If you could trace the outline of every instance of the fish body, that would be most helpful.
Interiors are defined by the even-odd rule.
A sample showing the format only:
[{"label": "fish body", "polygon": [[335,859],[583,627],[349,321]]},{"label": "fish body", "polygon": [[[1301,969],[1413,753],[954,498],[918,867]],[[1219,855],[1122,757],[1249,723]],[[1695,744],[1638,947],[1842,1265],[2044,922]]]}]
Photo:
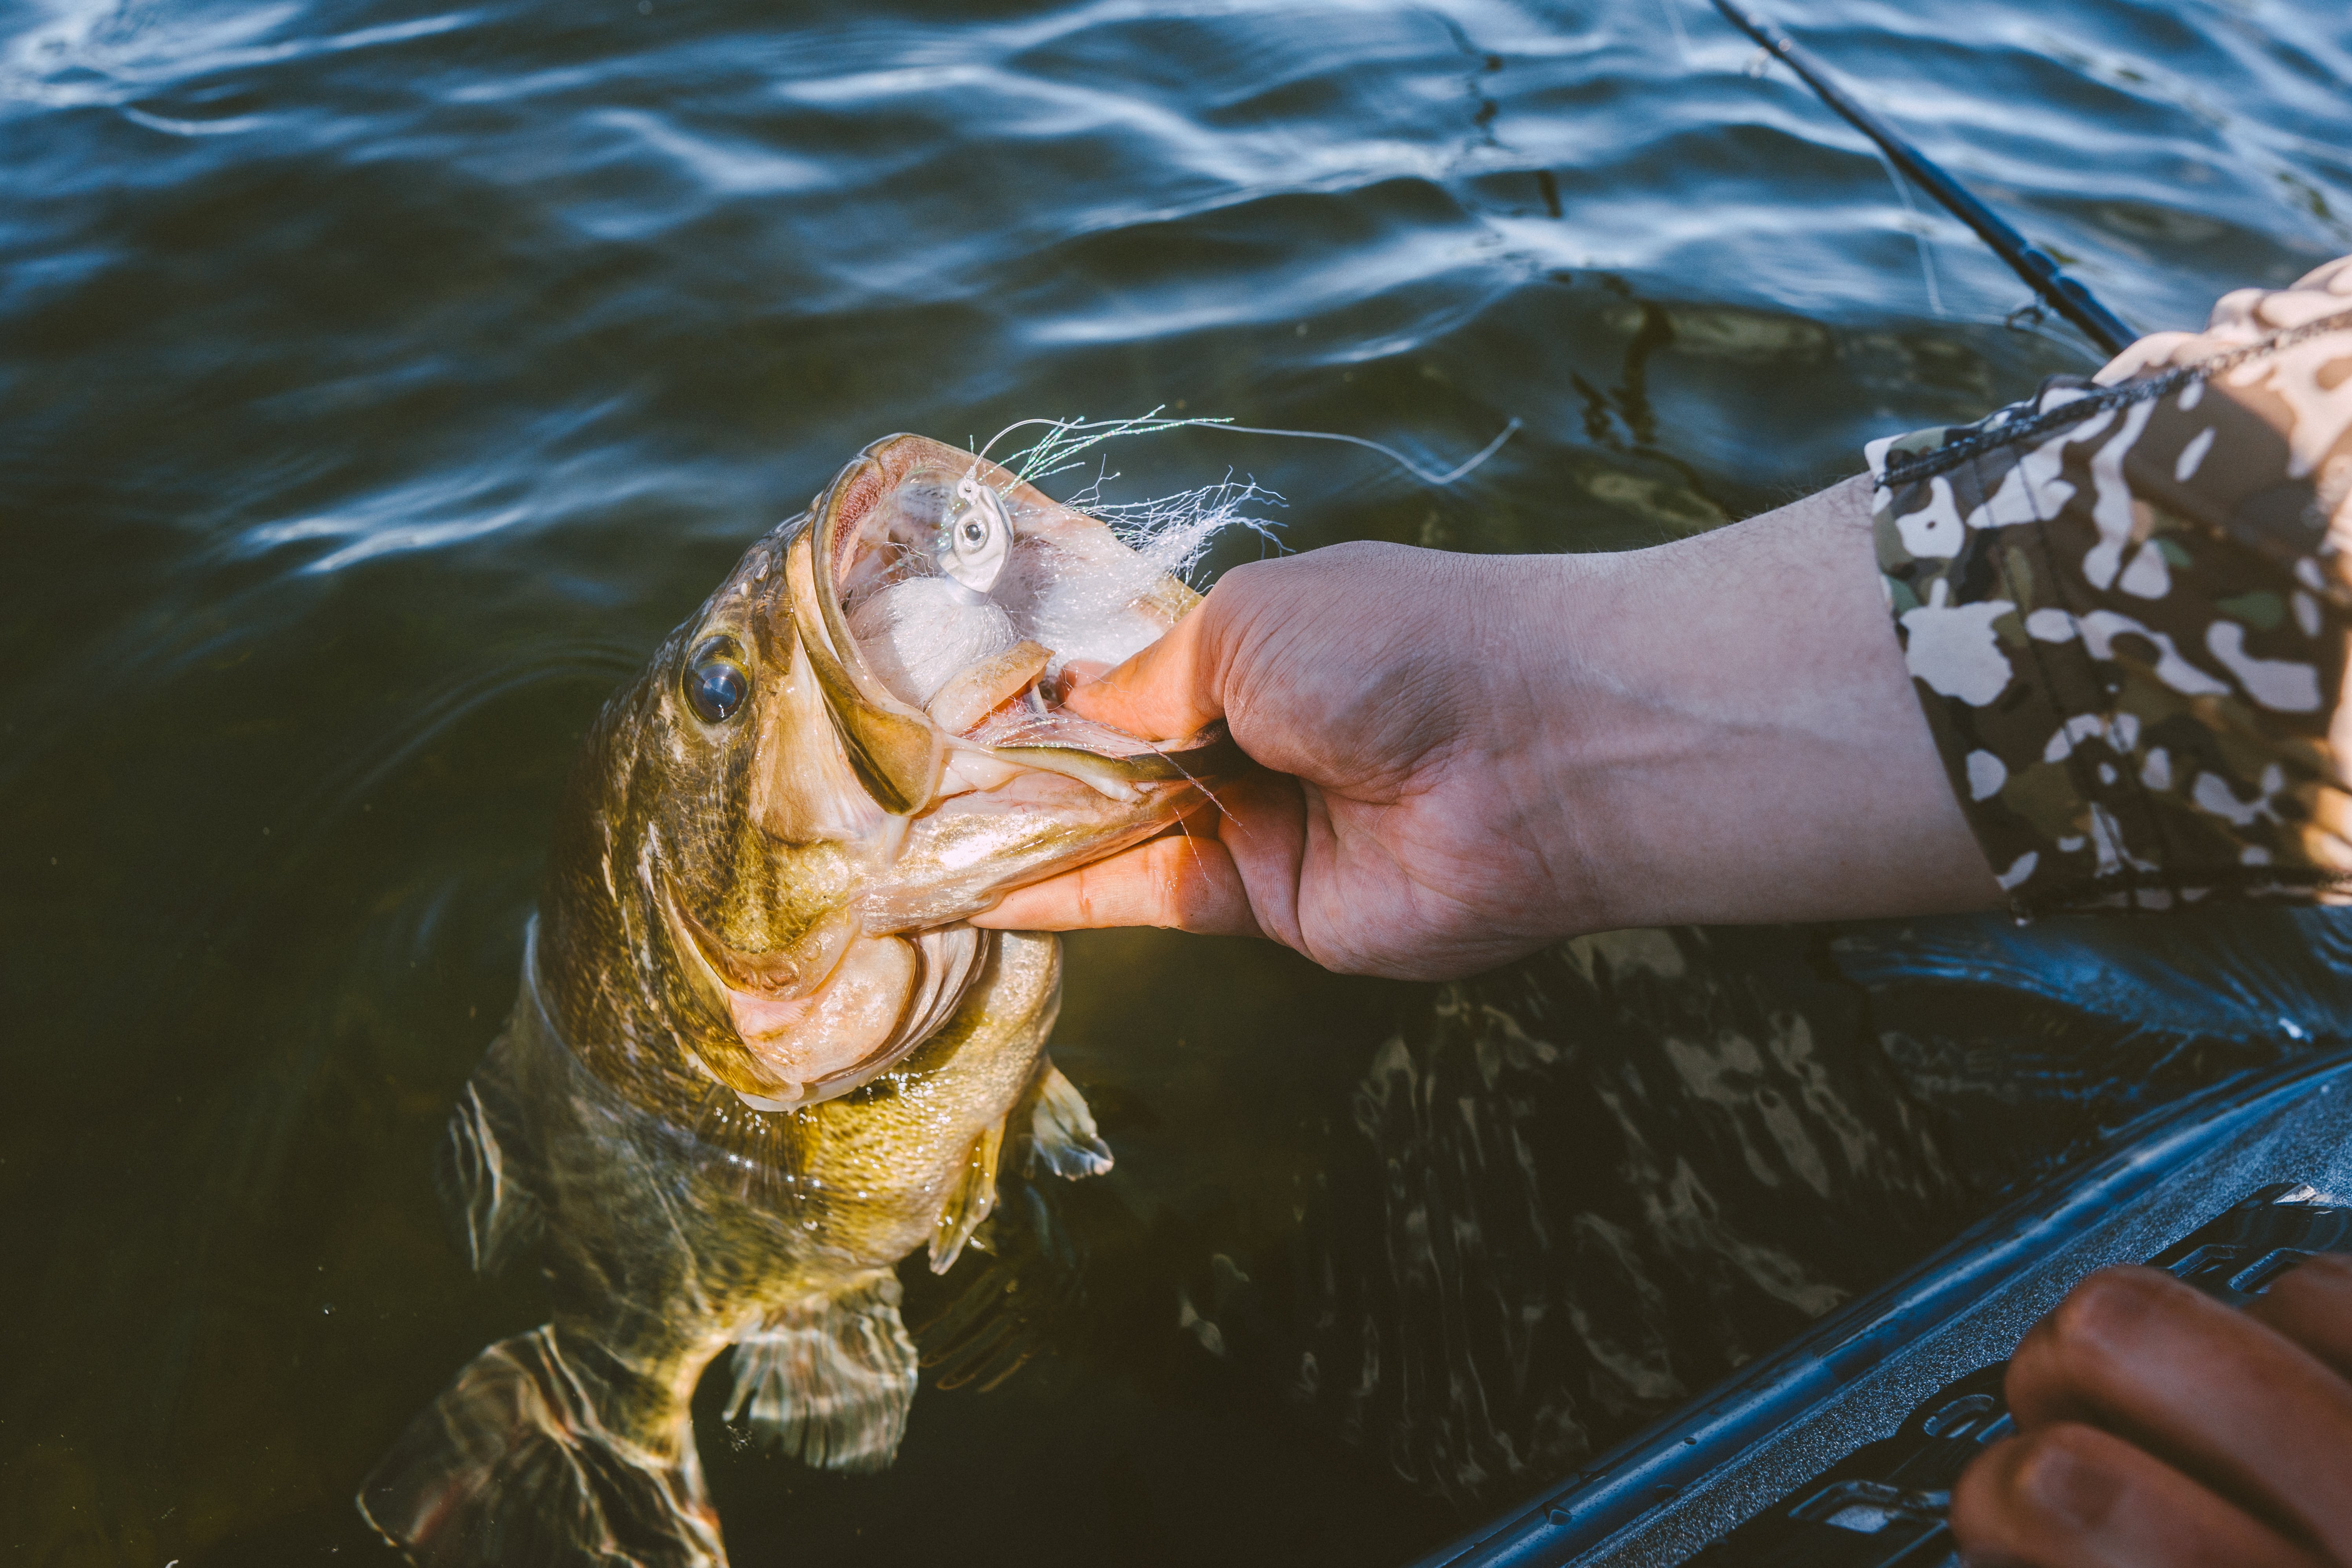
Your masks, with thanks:
[{"label": "fish body", "polygon": [[[387,1539],[432,1568],[489,1563],[716,1564],[725,1553],[697,1458],[688,1401],[709,1364],[735,1347],[730,1415],[808,1462],[845,1469],[887,1466],[902,1436],[918,1374],[893,1268],[918,1247],[944,1271],[990,1213],[1007,1155],[1071,1176],[1109,1167],[1083,1100],[1045,1054],[1059,996],[1059,945],[1047,934],[982,931],[964,922],[1008,889],[1114,852],[1175,822],[1235,754],[1214,735],[1157,745],[1058,713],[1041,686],[1057,658],[1120,656],[1163,632],[1195,599],[1181,584],[1140,564],[1107,529],[961,451],[900,436],[863,452],[804,514],[763,538],[592,727],[565,795],[515,1010],[452,1113],[438,1180],[469,1261],[485,1272],[533,1254],[548,1279],[551,1321],[484,1351],[405,1432],[361,1489],[360,1509]],[[918,690],[850,628],[865,605],[921,605],[941,581],[990,622],[935,693]],[[1003,527],[986,595],[940,573],[948,527],[978,511]],[[923,651],[924,627],[892,610],[893,647]]]}]

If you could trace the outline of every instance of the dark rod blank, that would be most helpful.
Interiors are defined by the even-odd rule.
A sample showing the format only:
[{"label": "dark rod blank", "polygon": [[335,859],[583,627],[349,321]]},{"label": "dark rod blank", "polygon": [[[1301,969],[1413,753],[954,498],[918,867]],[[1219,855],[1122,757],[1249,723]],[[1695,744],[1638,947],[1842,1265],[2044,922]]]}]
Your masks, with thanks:
[{"label": "dark rod blank", "polygon": [[2037,247],[1837,84],[1822,63],[1780,30],[1731,0],[1713,0],[1719,12],[1787,65],[1833,110],[1877,144],[1902,171],[1985,241],[2009,266],[2061,315],[2079,328],[2110,355],[2122,352],[2137,335],[2079,282],[2064,274],[2052,258]]}]

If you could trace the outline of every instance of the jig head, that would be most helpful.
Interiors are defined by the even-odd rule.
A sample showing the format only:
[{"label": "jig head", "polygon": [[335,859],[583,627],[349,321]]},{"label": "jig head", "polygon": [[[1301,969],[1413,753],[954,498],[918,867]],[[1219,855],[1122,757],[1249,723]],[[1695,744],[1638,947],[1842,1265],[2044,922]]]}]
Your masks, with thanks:
[{"label": "jig head", "polygon": [[936,557],[940,567],[949,576],[975,593],[987,593],[1003,571],[1012,542],[1012,526],[1001,497],[979,479],[977,465],[958,482],[955,492],[960,507],[948,520],[945,543]]}]

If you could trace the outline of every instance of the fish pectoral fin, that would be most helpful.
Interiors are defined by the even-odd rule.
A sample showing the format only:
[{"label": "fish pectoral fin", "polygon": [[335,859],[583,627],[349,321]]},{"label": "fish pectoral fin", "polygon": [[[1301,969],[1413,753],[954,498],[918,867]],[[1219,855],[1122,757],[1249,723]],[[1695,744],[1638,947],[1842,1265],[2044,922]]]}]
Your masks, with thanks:
[{"label": "fish pectoral fin", "polygon": [[917,1350],[899,1316],[900,1285],[888,1270],[876,1270],[846,1289],[789,1307],[736,1342],[733,1352],[734,1388],[723,1416],[730,1426],[744,1417],[756,1437],[814,1468],[845,1472],[877,1471],[889,1466],[902,1439],[918,1381]]},{"label": "fish pectoral fin", "polygon": [[929,1248],[929,1268],[934,1274],[944,1274],[995,1206],[997,1195],[997,1171],[1006,1122],[1002,1118],[982,1132],[973,1142],[967,1161],[955,1178],[941,1213],[935,1223]]},{"label": "fish pectoral fin", "polygon": [[537,1202],[520,1182],[477,1083],[469,1082],[452,1110],[436,1162],[434,1178],[454,1239],[477,1274],[492,1274],[530,1244],[539,1233],[541,1215]]},{"label": "fish pectoral fin", "polygon": [[1100,1135],[1083,1094],[1046,1058],[1032,1093],[1028,1121],[1032,1152],[1024,1171],[1033,1174],[1039,1164],[1057,1176],[1073,1179],[1106,1173],[1113,1167],[1113,1155]]},{"label": "fish pectoral fin", "polygon": [[590,1383],[564,1354],[553,1329],[545,1326],[489,1346],[410,1425],[362,1484],[356,1500],[362,1517],[419,1568],[513,1568],[514,1564],[636,1563],[642,1568],[726,1568],[726,1555],[682,1405],[677,1458],[667,1459],[604,1426]]}]

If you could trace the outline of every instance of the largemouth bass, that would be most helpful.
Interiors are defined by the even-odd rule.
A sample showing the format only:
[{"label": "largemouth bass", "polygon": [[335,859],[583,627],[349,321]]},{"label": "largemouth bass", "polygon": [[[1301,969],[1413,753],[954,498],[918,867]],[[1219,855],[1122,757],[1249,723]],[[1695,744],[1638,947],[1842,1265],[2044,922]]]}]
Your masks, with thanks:
[{"label": "largemouth bass", "polygon": [[893,1266],[919,1247],[944,1272],[990,1212],[1008,1158],[1074,1177],[1110,1165],[1084,1100],[1045,1054],[1059,994],[1059,945],[1049,934],[983,932],[964,922],[1007,889],[1115,852],[1174,823],[1239,756],[1215,733],[1156,744],[1063,713],[1046,697],[1070,660],[1117,660],[1165,632],[1197,597],[1104,526],[966,452],[906,435],[871,446],[801,515],[763,538],[602,714],[585,740],[561,811],[515,1008],[453,1112],[439,1181],[472,1265],[488,1271],[535,1252],[549,1282],[552,1321],[483,1351],[407,1429],[360,1490],[360,1509],[382,1533],[421,1564],[721,1564],[725,1549],[699,1469],[688,1401],[708,1365],[734,1347],[730,1412],[811,1464],[852,1470],[887,1465],[903,1434],[918,1376]]}]

